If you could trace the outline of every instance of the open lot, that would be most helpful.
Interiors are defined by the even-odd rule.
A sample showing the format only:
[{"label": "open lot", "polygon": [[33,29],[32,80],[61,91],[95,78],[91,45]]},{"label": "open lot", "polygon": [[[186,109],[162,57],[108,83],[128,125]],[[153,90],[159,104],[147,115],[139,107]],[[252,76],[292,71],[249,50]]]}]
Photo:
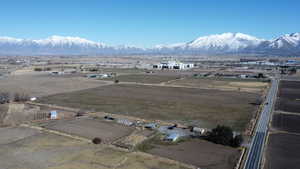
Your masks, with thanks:
[{"label": "open lot", "polygon": [[43,106],[38,106],[29,104],[19,103],[11,103],[5,105],[0,105],[0,110],[2,106],[4,106],[7,108],[2,108],[2,113],[0,117],[0,119],[3,125],[9,126],[13,126],[18,125],[25,122],[36,121],[45,120],[49,119],[49,113],[54,109],[57,113],[57,118],[60,119],[73,117],[75,116],[75,112],[63,110],[61,109],[51,108]]},{"label": "open lot", "polygon": [[7,113],[8,109],[8,104],[0,104],[0,127],[3,123],[3,121]]},{"label": "open lot", "polygon": [[109,122],[102,120],[98,119],[86,118],[76,118],[78,119],[61,120],[55,121],[51,121],[47,123],[43,123],[42,126],[48,129],[56,130],[58,131],[83,137],[90,139],[97,137],[101,138],[103,142],[108,143],[114,141],[119,138],[126,136],[132,133],[134,129],[133,127],[129,127],[117,124],[118,123]]},{"label": "open lot", "polygon": [[299,133],[300,133],[300,116],[298,115],[289,114],[275,113],[273,116],[272,123],[272,127],[276,129],[288,132]]},{"label": "open lot", "polygon": [[102,111],[110,113],[128,115],[151,120],[163,120],[173,122],[178,122],[190,125],[198,125],[202,127],[212,128],[218,124],[222,124],[231,126],[236,130],[243,130],[253,115],[257,107],[251,103],[255,102],[260,96],[260,95],[254,93],[211,90],[174,87],[149,86],[141,85],[131,85],[119,84],[117,85],[111,85],[69,93],[59,94],[41,98],[40,102],[70,107],[79,108],[86,110]]},{"label": "open lot", "polygon": [[267,147],[266,153],[266,157],[264,169],[298,169],[300,165],[300,136],[298,135],[288,134],[284,134],[280,133],[282,134],[270,134],[269,139],[269,143]]},{"label": "open lot", "polygon": [[98,80],[89,79],[82,77],[72,77],[64,78],[58,75],[56,76],[50,76],[46,73],[42,73],[30,72],[31,73],[26,73],[18,75],[11,75],[0,79],[0,91],[5,91],[13,93],[19,92],[21,93],[25,93],[31,96],[36,96],[36,97],[48,95],[52,94],[68,92],[80,90],[90,88],[92,88],[107,84],[107,82],[98,81]]},{"label": "open lot", "polygon": [[[156,168],[173,169],[185,169],[185,167],[177,163],[168,160],[160,159],[151,156],[147,156],[142,154],[126,152],[110,148],[104,145],[96,145],[75,140],[67,137],[46,133],[42,133],[33,129],[21,128],[4,128],[0,130],[0,135],[5,137],[0,137],[0,163],[1,169],[78,169],[112,169],[110,168],[119,169],[152,169]],[[28,134],[17,138],[15,137],[25,132]]]},{"label": "open lot", "polygon": [[234,168],[235,164],[236,164],[240,154],[239,150],[233,148],[215,144],[204,140],[194,139],[189,141],[183,142],[173,145],[154,145],[155,147],[149,150],[149,153],[168,158],[180,161],[188,164],[192,164],[198,167],[208,169],[230,169]]},{"label": "open lot", "polygon": [[300,113],[300,81],[281,81],[279,86],[279,90],[278,97],[276,105],[276,110],[280,110],[289,112],[293,112]]},{"label": "open lot", "polygon": [[206,88],[211,89],[230,90],[240,91],[255,92],[260,92],[266,88],[268,84],[269,83],[251,80],[233,79],[228,79],[222,78],[224,79],[216,78],[202,78],[188,77],[186,78],[170,82],[170,83],[167,84],[175,85],[193,87]]},{"label": "open lot", "polygon": [[[135,75],[121,75],[116,77],[115,79],[119,80],[121,82],[130,82],[143,83],[156,84],[164,82],[169,82],[167,81],[178,79],[182,77],[179,75],[174,74],[169,75],[165,75],[149,74],[150,75],[144,74],[137,74]],[[106,79],[109,80],[114,80],[114,78],[109,78],[111,79]]]}]

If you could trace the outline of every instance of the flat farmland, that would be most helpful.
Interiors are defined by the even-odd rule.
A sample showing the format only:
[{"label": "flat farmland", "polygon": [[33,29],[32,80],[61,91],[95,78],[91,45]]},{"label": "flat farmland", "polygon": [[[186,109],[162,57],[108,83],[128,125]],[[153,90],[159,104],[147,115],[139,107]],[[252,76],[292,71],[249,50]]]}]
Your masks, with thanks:
[{"label": "flat farmland", "polygon": [[[179,79],[182,76],[174,74],[164,75],[160,75],[152,74],[154,75],[142,74],[137,74],[133,75],[134,74],[130,75],[120,75],[115,78],[121,82],[130,82],[143,83],[156,84],[164,82],[167,82],[171,80]],[[112,79],[106,79],[109,80],[114,80],[114,78],[110,78]]]},{"label": "flat farmland", "polygon": [[41,125],[45,128],[55,130],[62,132],[79,136],[84,137],[90,139],[97,137],[101,138],[104,143],[109,143],[119,138],[124,137],[132,133],[134,129],[135,128],[131,127],[125,126],[110,122],[104,121],[104,120],[88,118],[76,118],[78,119],[52,121],[48,123],[44,123]]},{"label": "flat farmland", "polygon": [[168,84],[173,85],[186,86],[191,87],[195,87],[211,89],[231,90],[239,91],[254,92],[260,92],[265,89],[268,85],[268,83],[264,82],[257,81],[251,80],[230,79],[225,79],[205,78],[198,78],[188,77],[182,79],[173,81],[168,83]]},{"label": "flat farmland", "polygon": [[251,104],[261,97],[259,94],[243,92],[239,92],[199,89],[175,87],[135,85],[117,84],[115,85],[109,85],[96,88],[44,97],[39,100],[41,102],[69,107],[80,108],[84,110],[102,111],[112,113],[132,116],[152,120],[163,120],[173,122],[178,122],[190,125],[194,124],[203,127],[211,128],[216,126],[218,124],[222,124],[231,126],[236,130],[243,130],[252,117],[257,108],[258,107]]},{"label": "flat farmland", "polygon": [[11,75],[7,77],[0,79],[0,92],[3,91],[14,93],[16,92],[25,93],[31,96],[38,96],[36,97],[42,96],[59,93],[69,92],[74,91],[97,87],[103,85],[107,84],[107,82],[103,82],[96,80],[89,79],[82,77],[73,77],[65,78],[62,76],[50,76],[46,73],[41,73],[31,72],[27,73],[18,75]]},{"label": "flat farmland", "polygon": [[288,132],[299,133],[300,133],[300,117],[299,115],[285,114],[279,113],[275,113],[273,116],[272,123],[272,127],[276,129]]},{"label": "flat farmland", "polygon": [[76,140],[71,138],[31,129],[21,128],[5,128],[0,130],[0,135],[6,136],[0,138],[0,163],[1,169],[100,169],[109,169],[113,168],[118,169],[152,169],[156,168],[173,169],[186,169],[186,167],[178,163],[169,160],[161,159],[152,156],[148,156],[141,154],[121,151],[121,150],[112,148],[102,144],[96,145]]},{"label": "flat farmland", "polygon": [[203,140],[198,139],[194,139],[189,141],[183,142],[173,145],[154,145],[154,148],[148,151],[148,153],[176,160],[202,168],[209,169],[230,169],[234,168],[238,160],[240,153],[238,149],[233,148],[220,145],[216,144]]},{"label": "flat farmland", "polygon": [[8,104],[0,104],[0,127],[3,123],[3,121],[8,111]]},{"label": "flat farmland", "polygon": [[279,86],[279,90],[278,97],[276,105],[276,110],[280,110],[289,112],[293,112],[300,113],[300,81],[281,81]]},{"label": "flat farmland", "polygon": [[282,134],[270,134],[269,139],[269,143],[266,150],[266,158],[265,162],[264,169],[298,169],[300,165],[300,136],[298,135],[289,134],[285,134],[281,133]]}]

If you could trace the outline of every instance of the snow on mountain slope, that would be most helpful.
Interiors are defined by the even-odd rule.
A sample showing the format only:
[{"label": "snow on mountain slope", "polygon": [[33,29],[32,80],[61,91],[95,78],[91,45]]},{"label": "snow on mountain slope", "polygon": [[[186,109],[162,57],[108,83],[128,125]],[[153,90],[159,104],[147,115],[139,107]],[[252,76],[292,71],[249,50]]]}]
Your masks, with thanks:
[{"label": "snow on mountain slope", "polygon": [[86,47],[90,46],[97,47],[102,47],[106,46],[102,43],[97,43],[92,41],[77,37],[70,37],[56,36],[52,36],[46,39],[38,40],[33,40],[33,42],[35,42],[40,45],[46,45],[57,46],[66,45],[70,46],[75,45],[80,45]]},{"label": "snow on mountain slope", "polygon": [[169,45],[164,45],[156,46],[155,49],[160,50],[169,50],[173,48],[174,49],[180,50],[181,49],[187,51],[191,50],[192,51],[196,51],[217,52],[236,52],[243,49],[248,48],[252,48],[258,46],[261,42],[265,41],[263,39],[259,39],[255,37],[248,35],[240,33],[222,33],[224,34],[219,34],[200,37],[190,42],[186,43],[181,43]]},{"label": "snow on mountain slope", "polygon": [[50,54],[113,54],[123,52],[123,53],[130,52],[134,53],[134,51],[140,49],[128,46],[121,46],[115,47],[106,45],[102,43],[95,42],[85,39],[77,37],[52,36],[45,39],[35,40],[18,39],[14,38],[6,37],[0,37],[0,54],[18,54],[27,55]]},{"label": "snow on mountain slope", "polygon": [[289,48],[292,47],[299,47],[300,45],[300,33],[295,33],[291,34],[287,34],[280,37],[272,41],[269,46],[272,48],[276,48],[277,49],[289,47]]},{"label": "snow on mountain slope", "polygon": [[220,34],[201,37],[187,44],[188,48],[197,48],[204,49],[208,50],[213,48],[221,50],[224,49],[228,51],[235,51],[241,49],[243,49],[250,46],[256,46],[260,44],[263,40],[255,37],[240,33],[222,33],[224,34]]},{"label": "snow on mountain slope", "polygon": [[225,33],[200,37],[190,42],[165,45],[158,45],[153,48],[147,48],[149,49],[132,47],[124,45],[122,46],[110,46],[100,43],[77,37],[52,36],[46,39],[34,40],[19,39],[7,37],[0,37],[0,54],[36,55],[43,54],[90,54],[94,55],[99,54],[194,54],[198,55],[205,54],[228,54],[233,53],[237,54],[242,53],[249,53],[253,54],[257,53],[262,54],[267,54],[300,55],[300,33],[287,34],[273,40],[267,40],[261,39],[248,35],[240,33]]}]

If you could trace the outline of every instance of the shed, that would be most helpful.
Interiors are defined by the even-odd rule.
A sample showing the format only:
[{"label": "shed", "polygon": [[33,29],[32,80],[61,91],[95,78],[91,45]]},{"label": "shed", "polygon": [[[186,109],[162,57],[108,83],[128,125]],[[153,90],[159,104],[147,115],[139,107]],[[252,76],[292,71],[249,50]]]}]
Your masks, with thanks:
[{"label": "shed", "polygon": [[126,119],[118,119],[117,122],[118,123],[128,126],[132,126],[133,124],[134,123]]},{"label": "shed", "polygon": [[164,140],[169,141],[173,141],[173,142],[177,140],[179,140],[177,139],[181,136],[177,133],[172,133],[168,135],[167,135]]},{"label": "shed", "polygon": [[149,123],[144,126],[144,127],[148,129],[153,129],[157,128],[157,124],[155,123]]},{"label": "shed", "polygon": [[57,119],[57,111],[54,110],[50,112],[50,118],[53,119]]}]

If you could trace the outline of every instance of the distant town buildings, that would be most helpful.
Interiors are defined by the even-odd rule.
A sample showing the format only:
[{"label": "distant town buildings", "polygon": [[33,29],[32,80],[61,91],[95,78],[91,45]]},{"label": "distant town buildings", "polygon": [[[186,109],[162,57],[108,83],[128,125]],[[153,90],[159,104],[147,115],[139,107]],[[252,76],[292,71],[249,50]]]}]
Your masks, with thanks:
[{"label": "distant town buildings", "polygon": [[162,62],[158,64],[154,64],[153,67],[153,69],[176,69],[180,70],[193,68],[194,66],[194,64],[192,63],[183,63],[179,61],[169,61],[165,62]]}]

